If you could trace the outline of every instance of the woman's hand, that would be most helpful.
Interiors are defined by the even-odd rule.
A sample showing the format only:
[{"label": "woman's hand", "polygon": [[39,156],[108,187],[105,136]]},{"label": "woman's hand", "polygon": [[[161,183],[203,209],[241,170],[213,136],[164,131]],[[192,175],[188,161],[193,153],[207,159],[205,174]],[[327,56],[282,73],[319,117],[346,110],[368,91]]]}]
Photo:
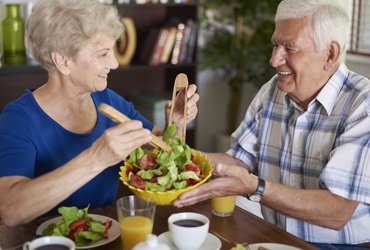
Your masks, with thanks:
[{"label": "woman's hand", "polygon": [[[178,129],[180,132],[184,124],[184,119],[186,119],[186,124],[190,123],[196,116],[198,112],[197,103],[199,100],[199,96],[196,92],[197,88],[195,84],[191,84],[191,86],[190,84],[186,93],[187,101],[187,111],[186,116],[185,118],[183,114],[184,112],[184,92],[182,92],[178,95],[176,99],[174,111],[173,112],[172,123],[175,123]],[[168,121],[171,108],[171,101],[167,101],[169,102],[166,102],[166,118],[167,124],[166,122],[167,125],[169,121]]]},{"label": "woman's hand", "polygon": [[89,150],[91,150],[96,162],[102,166],[100,167],[106,167],[111,166],[127,158],[130,153],[137,148],[145,144],[150,142],[151,138],[150,130],[144,129],[141,122],[137,121],[129,121],[117,125],[106,130],[100,138],[93,143]]}]

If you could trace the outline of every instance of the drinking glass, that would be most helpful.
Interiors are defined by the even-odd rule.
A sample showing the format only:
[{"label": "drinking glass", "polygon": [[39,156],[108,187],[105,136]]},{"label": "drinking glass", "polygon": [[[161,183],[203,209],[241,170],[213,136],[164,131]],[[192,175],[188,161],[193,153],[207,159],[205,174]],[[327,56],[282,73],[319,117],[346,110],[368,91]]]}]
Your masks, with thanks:
[{"label": "drinking glass", "polygon": [[116,206],[117,210],[118,218],[120,225],[121,237],[123,246],[123,250],[130,250],[136,245],[146,239],[147,235],[152,233],[156,204],[155,202],[149,200],[145,200],[136,196],[131,195],[120,198],[116,201]]},{"label": "drinking glass", "polygon": [[236,196],[225,196],[223,197],[216,197],[211,199],[212,213],[217,216],[222,217],[227,217],[232,215],[235,207],[235,204]]}]

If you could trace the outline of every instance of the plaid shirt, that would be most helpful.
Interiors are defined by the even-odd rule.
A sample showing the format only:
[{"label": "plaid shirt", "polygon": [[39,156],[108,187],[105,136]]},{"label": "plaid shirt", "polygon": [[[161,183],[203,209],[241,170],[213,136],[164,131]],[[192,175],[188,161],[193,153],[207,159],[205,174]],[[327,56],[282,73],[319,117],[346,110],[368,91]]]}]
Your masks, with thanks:
[{"label": "plaid shirt", "polygon": [[232,145],[228,153],[246,163],[254,173],[267,180],[294,188],[307,189],[322,189],[327,188],[331,192],[347,199],[359,201],[359,205],[350,221],[342,230],[338,231],[311,224],[279,213],[262,205],[263,216],[270,222],[307,241],[314,242],[350,244],[370,242],[370,175],[370,80],[348,70],[345,65],[341,64],[337,71],[329,80],[314,100],[310,102],[307,111],[303,109],[285,93],[278,90],[276,86],[276,76],[263,86],[249,107],[243,121],[232,136]]}]

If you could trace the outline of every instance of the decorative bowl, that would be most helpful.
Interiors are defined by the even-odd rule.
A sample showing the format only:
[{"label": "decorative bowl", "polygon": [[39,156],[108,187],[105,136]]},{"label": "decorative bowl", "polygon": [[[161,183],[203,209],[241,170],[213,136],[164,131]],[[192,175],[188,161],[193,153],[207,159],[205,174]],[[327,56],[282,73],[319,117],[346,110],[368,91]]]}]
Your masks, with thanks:
[{"label": "decorative bowl", "polygon": [[189,186],[183,189],[175,190],[170,190],[162,192],[155,192],[147,190],[139,189],[129,184],[126,170],[128,166],[126,164],[120,168],[120,179],[135,195],[140,197],[144,199],[149,199],[155,201],[159,205],[169,205],[179,197],[183,193],[191,190],[201,185],[207,181],[211,177],[213,170],[213,166],[210,160],[207,155],[201,152],[196,150],[192,150],[193,160],[194,163],[200,165],[201,161],[205,166],[203,173],[203,178],[197,183],[191,186]]}]

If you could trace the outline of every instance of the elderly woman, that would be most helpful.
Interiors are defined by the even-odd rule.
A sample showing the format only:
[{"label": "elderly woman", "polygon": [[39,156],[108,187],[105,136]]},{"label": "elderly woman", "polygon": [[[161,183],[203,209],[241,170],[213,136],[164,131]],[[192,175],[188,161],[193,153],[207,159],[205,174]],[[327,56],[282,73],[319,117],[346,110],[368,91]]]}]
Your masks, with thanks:
[{"label": "elderly woman", "polygon": [[[26,47],[33,56],[48,72],[48,81],[36,90],[28,90],[25,94],[5,108],[0,117],[0,223],[10,226],[26,223],[45,213],[55,214],[58,206],[98,207],[110,204],[114,201],[119,183],[118,173],[121,162],[135,149],[151,141],[150,131],[159,135],[161,131],[135,110],[132,104],[107,87],[107,78],[109,71],[118,67],[113,50],[115,42],[123,30],[116,9],[111,6],[99,3],[95,0],[38,0],[34,6],[32,14],[27,22],[26,39]],[[96,111],[100,103],[108,103],[134,120],[118,125]],[[192,84],[187,92],[188,102],[188,111],[187,118],[177,114],[175,123],[182,124],[183,119],[193,120],[197,113],[196,103],[200,97],[195,92],[196,87]]]}]

